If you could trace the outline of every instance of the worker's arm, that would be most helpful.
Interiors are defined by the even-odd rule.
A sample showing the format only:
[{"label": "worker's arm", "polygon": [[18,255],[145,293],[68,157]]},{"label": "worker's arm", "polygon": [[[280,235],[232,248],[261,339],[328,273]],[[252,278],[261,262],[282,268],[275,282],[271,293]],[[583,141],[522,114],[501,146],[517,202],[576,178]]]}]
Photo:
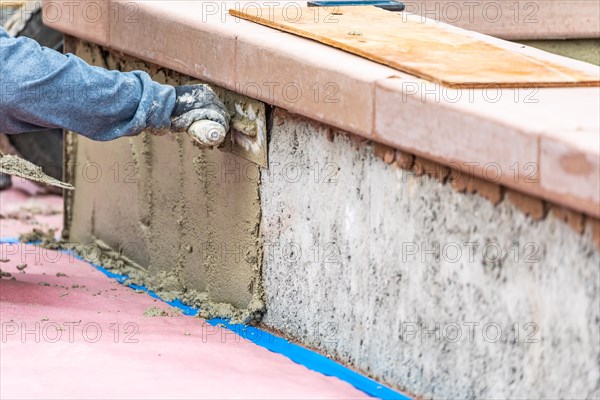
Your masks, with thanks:
[{"label": "worker's arm", "polygon": [[[0,26],[0,132],[9,134],[48,128],[65,128],[93,139],[104,141],[137,134],[145,128],[154,129],[171,128],[171,116],[175,123],[173,128],[181,131],[187,129],[192,122],[199,119],[211,119],[228,127],[229,117],[223,105],[207,86],[179,87],[177,94],[174,87],[153,82],[147,73],[140,71],[127,72],[111,71],[98,67],[90,66],[74,55],[63,55],[50,49],[42,47],[36,42],[27,38],[12,38]],[[176,98],[185,95],[186,103],[182,103]],[[190,112],[194,115],[181,119],[182,115]]]}]

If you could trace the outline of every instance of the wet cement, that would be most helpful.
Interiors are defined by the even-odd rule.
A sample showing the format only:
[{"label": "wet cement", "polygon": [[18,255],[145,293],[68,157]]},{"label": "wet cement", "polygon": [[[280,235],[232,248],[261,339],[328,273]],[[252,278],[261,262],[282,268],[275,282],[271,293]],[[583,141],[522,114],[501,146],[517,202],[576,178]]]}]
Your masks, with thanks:
[{"label": "wet cement", "polygon": [[42,168],[26,160],[14,155],[7,155],[0,153],[0,173],[2,173],[27,179],[40,183],[66,189],[73,189],[73,186],[49,176],[43,172]]},{"label": "wet cement", "polygon": [[[179,298],[186,303],[202,309],[201,317],[229,317],[239,320],[259,319],[264,309],[262,284],[260,278],[262,248],[259,232],[261,214],[259,192],[260,172],[256,166],[235,155],[217,150],[199,149],[187,135],[170,132],[161,137],[146,132],[137,137],[123,138],[107,143],[96,142],[68,133],[66,143],[66,166],[68,179],[79,189],[65,200],[65,233],[67,241],[87,245],[95,244],[102,249],[102,266],[131,276],[131,283],[142,284],[166,298]],[[173,85],[198,83],[184,75],[122,55],[108,52],[70,37],[67,41],[68,51],[75,53],[91,64],[124,71],[145,70],[156,81]],[[213,88],[229,109],[233,109],[239,97],[219,88]],[[138,268],[133,268],[123,257],[134,263]]]}]

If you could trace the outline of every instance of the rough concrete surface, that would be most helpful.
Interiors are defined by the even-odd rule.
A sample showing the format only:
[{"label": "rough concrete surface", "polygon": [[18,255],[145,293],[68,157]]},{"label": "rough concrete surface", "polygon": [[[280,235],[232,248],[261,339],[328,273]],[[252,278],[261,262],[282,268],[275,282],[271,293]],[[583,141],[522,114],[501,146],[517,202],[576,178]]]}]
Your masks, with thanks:
[{"label": "rough concrete surface", "polygon": [[271,172],[261,180],[261,196],[265,245],[263,272],[267,301],[265,324],[399,388],[427,398],[598,398],[600,381],[600,251],[593,245],[589,226],[582,236],[552,215],[535,222],[505,200],[496,206],[477,194],[462,194],[426,175],[417,176],[375,157],[372,147],[364,143],[357,152],[348,136],[340,134],[328,141],[328,128],[284,113],[275,112],[269,152]]},{"label": "rough concrete surface", "polygon": [[[97,238],[147,269],[151,275],[162,274],[171,281],[172,287],[161,287],[163,291],[172,291],[178,295],[195,291],[203,300],[231,304],[239,309],[254,311],[262,309],[262,294],[259,280],[262,251],[258,231],[260,212],[258,177],[252,181],[239,181],[234,173],[237,168],[259,171],[238,157],[218,150],[199,150],[187,135],[171,133],[161,136],[145,133],[136,137],[119,139],[110,143],[94,142],[83,137],[69,136],[67,154],[71,178],[77,190],[66,202],[68,240],[92,244]],[[145,70],[157,81],[174,85],[189,83],[193,79],[129,57],[109,53],[95,46],[69,38],[67,44],[73,47],[76,54],[91,64],[122,70]]]}]

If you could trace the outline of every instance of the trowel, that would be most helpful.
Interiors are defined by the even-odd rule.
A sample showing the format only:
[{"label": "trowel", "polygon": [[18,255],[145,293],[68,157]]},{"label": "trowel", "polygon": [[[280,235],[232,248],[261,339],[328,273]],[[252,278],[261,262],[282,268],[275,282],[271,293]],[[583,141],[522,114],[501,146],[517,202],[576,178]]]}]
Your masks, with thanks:
[{"label": "trowel", "polygon": [[23,178],[43,184],[70,190],[75,189],[72,185],[56,179],[44,173],[42,168],[28,161],[13,155],[7,155],[0,153],[0,172],[10,175]]},{"label": "trowel", "polygon": [[234,109],[229,132],[225,132],[224,128],[220,124],[207,120],[195,122],[188,130],[188,134],[193,137],[200,147],[207,148],[216,147],[222,151],[230,152],[258,165],[263,168],[267,168],[268,164],[266,113],[264,104],[259,102],[241,98],[225,98]]}]

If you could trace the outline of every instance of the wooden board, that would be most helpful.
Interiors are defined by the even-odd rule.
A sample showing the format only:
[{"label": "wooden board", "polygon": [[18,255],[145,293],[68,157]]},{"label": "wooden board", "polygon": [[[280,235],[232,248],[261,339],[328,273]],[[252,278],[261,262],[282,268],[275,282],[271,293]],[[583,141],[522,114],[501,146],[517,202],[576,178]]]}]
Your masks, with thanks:
[{"label": "wooden board", "polygon": [[329,45],[422,78],[456,88],[485,87],[502,87],[511,88],[536,87],[600,86],[599,76],[497,46],[475,37],[472,32],[421,18],[412,14],[391,12],[369,6],[322,8],[316,13],[316,8],[294,8],[292,15],[284,9],[263,9],[249,8],[247,13],[240,10],[228,10],[232,15]]}]

